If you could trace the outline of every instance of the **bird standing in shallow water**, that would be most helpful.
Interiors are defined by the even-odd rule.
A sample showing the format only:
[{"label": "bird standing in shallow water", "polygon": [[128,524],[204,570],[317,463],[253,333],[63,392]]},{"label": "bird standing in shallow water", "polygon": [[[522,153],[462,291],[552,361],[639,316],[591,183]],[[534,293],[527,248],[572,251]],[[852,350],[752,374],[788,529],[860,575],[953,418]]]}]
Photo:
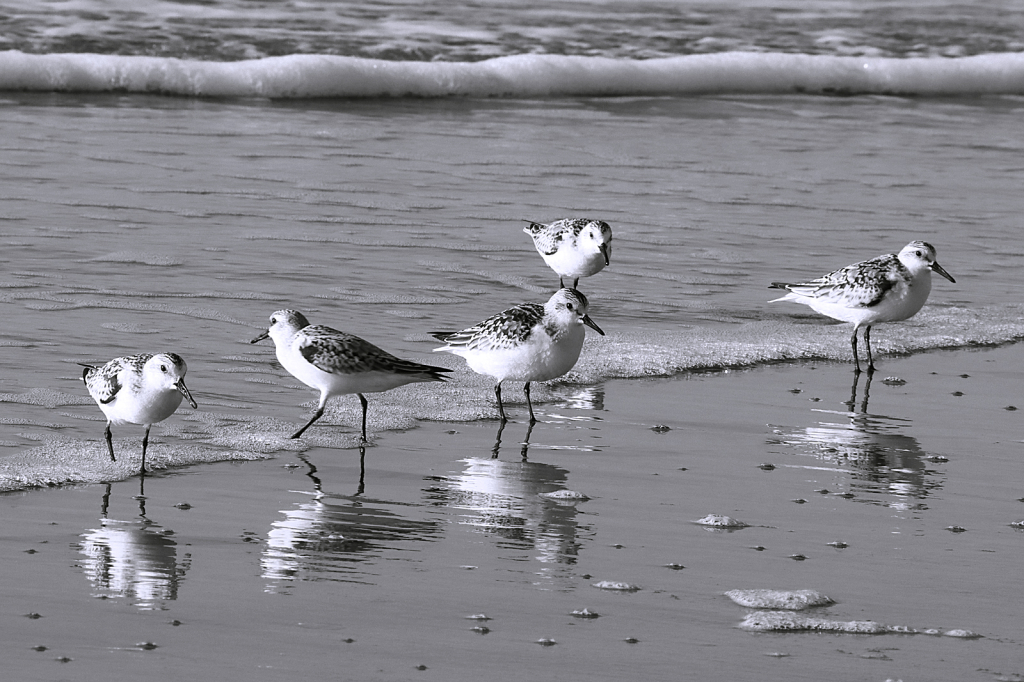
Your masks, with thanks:
[{"label": "bird standing in shallow water", "polygon": [[605,333],[589,318],[587,297],[575,289],[561,288],[544,305],[534,303],[517,305],[460,332],[436,332],[431,335],[446,343],[444,347],[433,349],[462,356],[475,372],[493,377],[498,381],[494,388],[501,420],[507,421],[501,397],[501,383],[506,379],[526,381],[524,389],[532,423],[536,422],[530,398],[530,382],[554,379],[568,372],[577,362],[585,337],[584,324],[601,334]]},{"label": "bird standing in shallow water", "polygon": [[856,371],[861,372],[857,349],[857,330],[865,326],[864,336],[868,360],[868,371],[875,371],[870,344],[870,329],[875,323],[905,320],[913,316],[924,306],[931,289],[931,275],[933,271],[955,283],[954,279],[935,261],[936,253],[933,246],[924,241],[912,241],[897,254],[888,254],[850,265],[808,282],[797,284],[773,282],[770,287],[789,290],[788,294],[772,301],[792,301],[807,305],[819,313],[855,325],[851,341]]},{"label": "bird standing in shallow water", "polygon": [[105,437],[111,460],[116,461],[112,445],[111,424],[133,424],[144,425],[146,429],[142,444],[142,472],[145,473],[145,457],[151,425],[169,417],[186,397],[194,410],[198,407],[184,383],[187,367],[183,359],[175,353],[161,353],[118,357],[99,367],[84,364],[83,379],[91,395],[108,419],[105,431]]},{"label": "bird standing in shallow water", "polygon": [[326,402],[331,396],[355,393],[360,399],[362,410],[361,441],[366,442],[367,400],[363,394],[385,391],[414,382],[444,381],[444,375],[451,369],[425,365],[400,359],[356,336],[323,325],[311,325],[301,312],[293,310],[279,310],[271,316],[269,329],[250,342],[256,343],[269,337],[275,342],[277,358],[283,367],[301,382],[320,391],[319,404],[312,418],[290,438],[299,438],[306,429],[322,416]]},{"label": "bird standing in shallow water", "polygon": [[610,226],[602,221],[586,219],[562,219],[548,225],[532,222],[523,230],[532,237],[535,247],[548,265],[559,275],[561,288],[565,286],[562,278],[573,277],[572,289],[576,287],[580,277],[591,276],[610,264],[612,233]]}]

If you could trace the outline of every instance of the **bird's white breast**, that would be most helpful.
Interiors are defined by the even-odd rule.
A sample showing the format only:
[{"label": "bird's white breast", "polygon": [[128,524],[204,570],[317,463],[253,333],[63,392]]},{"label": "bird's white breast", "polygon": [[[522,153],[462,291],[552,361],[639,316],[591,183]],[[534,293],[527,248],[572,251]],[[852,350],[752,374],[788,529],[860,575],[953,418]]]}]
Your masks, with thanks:
[{"label": "bird's white breast", "polygon": [[550,336],[540,324],[525,342],[513,348],[454,351],[465,358],[469,367],[478,373],[494,377],[498,380],[543,381],[558,377],[569,371],[578,360],[586,334],[582,324],[573,324],[555,337]]}]

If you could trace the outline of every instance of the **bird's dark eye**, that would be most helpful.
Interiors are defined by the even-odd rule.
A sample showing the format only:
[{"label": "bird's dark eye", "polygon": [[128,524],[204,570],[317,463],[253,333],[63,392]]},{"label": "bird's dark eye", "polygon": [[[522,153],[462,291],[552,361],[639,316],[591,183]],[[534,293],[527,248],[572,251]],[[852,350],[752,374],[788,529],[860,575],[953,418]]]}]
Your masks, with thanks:
[{"label": "bird's dark eye", "polygon": [[566,306],[569,311],[574,310],[574,307],[572,303],[567,303]]},{"label": "bird's dark eye", "polygon": [[167,371],[166,365],[161,365],[161,367],[160,367],[162,372],[166,373]]},{"label": "bird's dark eye", "polygon": [[919,257],[923,257],[923,255],[922,251],[918,250],[917,252],[916,250],[916,255]]}]

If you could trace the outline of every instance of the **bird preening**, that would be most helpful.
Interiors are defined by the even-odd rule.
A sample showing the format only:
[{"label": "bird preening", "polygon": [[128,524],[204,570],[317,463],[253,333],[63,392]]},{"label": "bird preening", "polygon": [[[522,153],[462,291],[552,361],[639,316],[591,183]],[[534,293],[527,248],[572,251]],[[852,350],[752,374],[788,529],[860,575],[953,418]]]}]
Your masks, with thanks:
[{"label": "bird preening", "polygon": [[583,219],[562,219],[546,224],[529,221],[523,231],[530,235],[537,250],[544,260],[559,276],[559,288],[565,287],[565,278],[573,278],[572,289],[576,288],[581,277],[594,275],[610,264],[612,235],[612,229],[605,221]]},{"label": "bird preening", "polygon": [[141,471],[145,473],[145,460],[151,426],[165,419],[175,412],[184,397],[195,410],[198,406],[184,383],[187,367],[185,361],[176,353],[161,353],[118,357],[100,367],[84,364],[82,378],[89,392],[107,418],[105,438],[111,460],[116,462],[112,442],[111,425],[135,424],[146,426],[142,444],[142,458]]}]

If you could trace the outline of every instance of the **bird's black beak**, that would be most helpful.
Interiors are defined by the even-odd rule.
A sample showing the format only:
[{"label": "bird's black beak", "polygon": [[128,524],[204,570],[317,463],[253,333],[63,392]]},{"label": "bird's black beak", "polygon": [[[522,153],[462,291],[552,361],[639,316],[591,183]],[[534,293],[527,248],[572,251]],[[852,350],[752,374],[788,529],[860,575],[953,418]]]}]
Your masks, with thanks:
[{"label": "bird's black beak", "polygon": [[593,329],[602,336],[606,335],[595,322],[588,315],[584,315],[582,318],[583,323]]},{"label": "bird's black beak", "polygon": [[178,389],[182,394],[188,400],[190,404],[193,409],[197,409],[198,405],[191,395],[182,378],[178,381],[176,385]]},{"label": "bird's black beak", "polygon": [[932,271],[937,273],[953,283],[955,283],[955,279],[944,270],[937,262],[933,262],[930,267]]}]

